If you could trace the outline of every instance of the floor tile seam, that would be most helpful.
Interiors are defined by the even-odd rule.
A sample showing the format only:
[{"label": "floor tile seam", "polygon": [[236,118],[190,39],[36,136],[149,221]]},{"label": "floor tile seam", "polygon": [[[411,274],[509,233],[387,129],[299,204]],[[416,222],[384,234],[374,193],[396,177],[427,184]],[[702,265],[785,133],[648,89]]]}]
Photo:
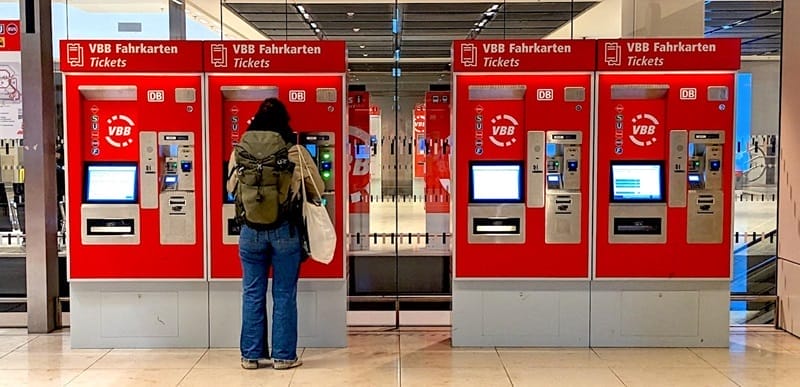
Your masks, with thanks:
[{"label": "floor tile seam", "polygon": [[499,352],[498,348],[494,347],[495,352],[497,355],[503,368],[503,370],[509,382],[510,386],[514,387],[514,383],[509,371],[509,370]]},{"label": "floor tile seam", "polygon": [[715,369],[717,368],[709,361],[703,357],[698,353],[695,350],[698,348],[687,348],[688,350],[703,362],[707,364],[711,367]]},{"label": "floor tile seam", "polygon": [[712,366],[713,369],[727,379],[737,386],[742,387],[742,385],[738,383],[729,375],[716,367],[714,367]]},{"label": "floor tile seam", "polygon": [[208,354],[210,348],[206,348],[204,352],[186,372],[176,384],[176,387],[180,385],[181,385],[186,378],[197,366],[204,357]]},{"label": "floor tile seam", "polygon": [[17,351],[21,348],[27,345],[34,340],[41,336],[36,336],[32,337],[28,336],[28,340],[20,344],[19,344],[12,349],[1,356],[0,355],[0,359],[2,359],[12,353],[13,353]]},{"label": "floor tile seam", "polygon": [[81,371],[68,382],[64,384],[66,385],[64,386],[68,386],[71,384],[76,380],[88,370],[103,358],[109,353],[110,353],[112,349],[107,349],[105,353],[104,353],[100,356],[93,362]]},{"label": "floor tile seam", "polygon": [[610,367],[607,367],[609,370],[617,379],[622,385],[627,387],[627,385],[620,376],[613,368],[613,367],[608,366]]}]

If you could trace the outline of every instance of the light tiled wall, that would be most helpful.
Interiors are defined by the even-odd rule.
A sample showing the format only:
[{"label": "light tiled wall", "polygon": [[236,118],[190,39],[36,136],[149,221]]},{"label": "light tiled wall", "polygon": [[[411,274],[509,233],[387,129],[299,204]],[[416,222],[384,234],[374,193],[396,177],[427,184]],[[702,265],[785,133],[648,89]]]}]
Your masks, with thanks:
[{"label": "light tiled wall", "polygon": [[800,304],[790,302],[800,296],[800,93],[796,93],[800,86],[800,13],[800,1],[785,1],[783,8],[783,35],[782,70],[781,119],[779,160],[779,198],[778,255],[781,260],[778,275],[778,292],[780,300],[780,325],[794,334],[800,334],[800,324],[793,323],[800,320]]}]

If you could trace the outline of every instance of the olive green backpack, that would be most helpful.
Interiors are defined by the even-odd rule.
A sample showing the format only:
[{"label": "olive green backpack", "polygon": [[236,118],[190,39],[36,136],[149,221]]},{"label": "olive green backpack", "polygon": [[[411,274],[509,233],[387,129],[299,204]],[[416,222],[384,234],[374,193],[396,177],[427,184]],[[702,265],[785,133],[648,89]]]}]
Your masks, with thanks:
[{"label": "olive green backpack", "polygon": [[236,215],[239,222],[255,228],[270,228],[280,225],[287,217],[290,210],[290,192],[294,165],[288,159],[288,152],[290,145],[278,133],[270,131],[249,131],[242,136],[241,142],[235,145],[236,172],[238,182],[235,192]]}]

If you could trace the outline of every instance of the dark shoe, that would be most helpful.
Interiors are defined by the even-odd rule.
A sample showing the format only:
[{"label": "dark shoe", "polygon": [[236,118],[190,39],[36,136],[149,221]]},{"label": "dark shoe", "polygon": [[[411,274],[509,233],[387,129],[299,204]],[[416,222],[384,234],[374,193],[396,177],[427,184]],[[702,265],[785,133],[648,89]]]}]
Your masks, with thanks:
[{"label": "dark shoe", "polygon": [[254,369],[263,368],[267,367],[272,366],[273,363],[271,359],[262,359],[254,360],[241,358],[241,364],[242,368],[247,369]]},{"label": "dark shoe", "polygon": [[275,359],[273,362],[273,368],[277,370],[284,370],[293,368],[301,366],[303,363],[301,359],[298,358],[294,360],[279,360]]}]

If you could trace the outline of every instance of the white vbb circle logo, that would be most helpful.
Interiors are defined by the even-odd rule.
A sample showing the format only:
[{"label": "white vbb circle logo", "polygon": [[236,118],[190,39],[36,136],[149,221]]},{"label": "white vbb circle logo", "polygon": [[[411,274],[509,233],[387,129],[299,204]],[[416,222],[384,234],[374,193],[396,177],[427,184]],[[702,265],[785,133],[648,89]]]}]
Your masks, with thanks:
[{"label": "white vbb circle logo", "polygon": [[[134,140],[130,137],[132,129],[135,124],[132,119],[125,115],[113,115],[107,120],[108,128],[108,135],[106,135],[105,140],[112,146],[118,148],[126,147],[132,144]],[[127,139],[120,141],[116,141],[112,138],[117,136],[124,137],[128,137]]]},{"label": "white vbb circle logo", "polygon": [[[498,147],[507,147],[513,145],[518,140],[514,136],[516,129],[520,123],[512,116],[507,114],[499,114],[491,119],[492,129],[492,134],[489,136],[489,140]],[[496,138],[496,136],[512,136],[508,141],[501,141]],[[502,124],[501,121],[507,121],[509,124]]]},{"label": "white vbb circle logo", "polygon": [[[655,135],[657,127],[660,123],[657,118],[650,114],[646,113],[644,114],[639,114],[632,119],[633,129],[633,133],[629,136],[629,140],[634,144],[641,147],[650,146],[657,142],[657,138]],[[643,122],[639,122],[645,120],[649,121],[649,125]],[[640,136],[644,136],[646,139],[642,140]]]}]

